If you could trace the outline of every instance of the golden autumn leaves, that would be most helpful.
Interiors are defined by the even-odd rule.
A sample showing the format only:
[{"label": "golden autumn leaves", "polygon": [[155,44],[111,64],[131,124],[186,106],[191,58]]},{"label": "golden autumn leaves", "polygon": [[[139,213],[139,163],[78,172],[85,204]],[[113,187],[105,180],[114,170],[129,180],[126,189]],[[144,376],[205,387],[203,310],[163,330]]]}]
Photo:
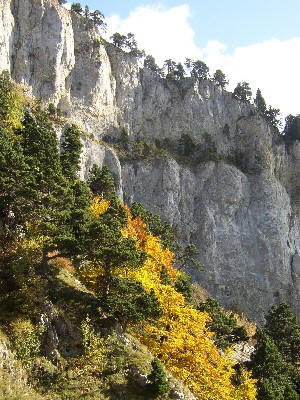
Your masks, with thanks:
[{"label": "golden autumn leaves", "polygon": [[[242,372],[239,385],[235,386],[232,382],[234,371],[231,361],[225,355],[221,355],[213,341],[213,334],[207,330],[206,325],[210,318],[207,313],[196,310],[193,306],[186,303],[184,296],[175,289],[174,285],[181,273],[173,268],[174,254],[168,249],[162,246],[159,238],[152,235],[147,231],[145,223],[138,217],[134,219],[130,213],[130,209],[126,207],[127,217],[127,224],[122,230],[123,237],[133,238],[138,249],[145,251],[148,257],[142,267],[138,269],[122,269],[114,271],[118,276],[128,278],[140,282],[148,293],[153,290],[163,311],[163,315],[155,322],[143,324],[143,329],[138,330],[139,339],[147,346],[153,355],[159,358],[172,373],[176,377],[182,380],[185,384],[199,400],[256,400],[256,395],[255,381],[247,371]],[[109,209],[109,202],[99,197],[94,198],[90,211],[94,218],[99,218]],[[103,269],[93,267],[90,271],[90,275],[85,273],[84,280],[90,279],[90,283],[99,281],[99,275],[103,274]],[[168,275],[168,284],[162,283],[161,273],[163,266]]]}]

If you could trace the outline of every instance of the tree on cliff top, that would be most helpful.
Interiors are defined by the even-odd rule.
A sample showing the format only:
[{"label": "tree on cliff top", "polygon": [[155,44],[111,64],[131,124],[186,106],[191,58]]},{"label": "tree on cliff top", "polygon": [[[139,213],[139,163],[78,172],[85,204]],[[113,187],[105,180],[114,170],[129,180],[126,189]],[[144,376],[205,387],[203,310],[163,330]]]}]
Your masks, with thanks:
[{"label": "tree on cliff top", "polygon": [[72,3],[71,7],[71,11],[81,15],[83,12],[83,10],[80,3]]},{"label": "tree on cliff top", "polygon": [[236,99],[243,101],[248,102],[251,100],[252,92],[248,83],[244,81],[243,82],[239,82],[234,90],[233,95]]}]

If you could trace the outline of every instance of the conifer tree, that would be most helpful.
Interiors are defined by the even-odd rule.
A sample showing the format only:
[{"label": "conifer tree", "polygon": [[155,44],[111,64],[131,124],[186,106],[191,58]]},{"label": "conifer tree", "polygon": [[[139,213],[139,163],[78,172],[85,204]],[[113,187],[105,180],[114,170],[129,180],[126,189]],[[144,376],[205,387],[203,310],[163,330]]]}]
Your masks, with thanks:
[{"label": "conifer tree", "polygon": [[259,111],[262,111],[260,112],[265,113],[267,108],[266,105],[266,103],[261,93],[261,91],[258,87],[256,94],[256,98],[255,96],[254,102]]},{"label": "conifer tree", "polygon": [[272,338],[285,361],[293,363],[296,367],[300,362],[300,327],[297,323],[296,318],[288,304],[282,303],[278,306],[273,306],[268,313],[266,319],[265,332]]},{"label": "conifer tree", "polygon": [[258,330],[257,335],[257,344],[255,347],[255,351],[251,356],[251,360],[249,365],[252,370],[254,378],[258,379],[258,400],[298,400],[298,396],[295,389],[295,385],[292,378],[291,371],[291,367],[285,362],[273,340],[270,336],[262,330]]},{"label": "conifer tree", "polygon": [[158,395],[167,393],[169,391],[169,387],[165,371],[159,359],[155,358],[154,358],[151,363],[152,370],[150,374],[149,373],[148,378],[150,381],[150,389],[154,394]]},{"label": "conifer tree", "polygon": [[11,242],[15,238],[24,231],[24,224],[26,220],[31,220],[37,212],[36,207],[38,196],[36,188],[36,181],[31,167],[23,154],[23,150],[19,140],[4,129],[0,128],[0,250],[3,256],[6,250],[9,246]]},{"label": "conifer tree", "polygon": [[76,13],[78,14],[82,14],[83,12],[83,10],[80,3],[72,3],[71,7],[71,11]]},{"label": "conifer tree", "polygon": [[80,138],[81,133],[77,126],[73,124],[73,125],[67,127],[64,132],[63,137],[63,142],[61,146],[61,152],[60,159],[62,171],[64,176],[70,181],[75,181],[77,177],[77,173],[80,168],[80,155],[82,147],[81,143]]},{"label": "conifer tree", "polygon": [[44,238],[44,267],[46,267],[48,258],[48,252],[69,247],[72,240],[72,236],[68,222],[70,214],[74,201],[73,193],[67,181],[63,175],[61,167],[56,134],[46,113],[38,107],[32,111],[26,111],[24,117],[23,124],[23,128],[18,130],[17,134],[21,139],[23,151],[26,162],[30,165],[35,177],[35,187],[36,193],[35,210],[36,218],[35,222]]},{"label": "conifer tree", "polygon": [[290,114],[286,117],[285,122],[285,127],[283,133],[285,139],[290,140],[300,140],[300,114],[296,116]]},{"label": "conifer tree", "polygon": [[161,70],[156,63],[154,57],[150,55],[147,55],[144,60],[144,67],[149,69],[155,72],[160,74],[161,72]]},{"label": "conifer tree", "polygon": [[216,84],[223,88],[229,83],[227,79],[226,78],[225,74],[219,69],[217,69],[214,74],[213,79]]},{"label": "conifer tree", "polygon": [[117,32],[113,34],[110,39],[111,39],[114,45],[119,48],[122,48],[126,46],[126,41],[127,39],[125,35],[121,35],[121,34]]},{"label": "conifer tree", "polygon": [[209,67],[202,61],[198,60],[194,62],[193,61],[192,68],[193,66],[191,74],[196,78],[202,80],[208,79],[209,77]]},{"label": "conifer tree", "polygon": [[249,85],[247,82],[243,81],[244,82],[239,82],[234,90],[233,95],[236,99],[247,102],[248,100],[248,103],[251,99],[252,93]]}]

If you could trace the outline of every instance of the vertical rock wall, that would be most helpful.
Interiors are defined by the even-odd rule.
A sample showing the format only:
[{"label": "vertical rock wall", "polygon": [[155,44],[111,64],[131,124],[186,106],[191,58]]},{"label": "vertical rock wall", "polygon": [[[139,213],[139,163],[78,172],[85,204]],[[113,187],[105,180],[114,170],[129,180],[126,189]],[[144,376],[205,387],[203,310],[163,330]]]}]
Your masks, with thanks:
[{"label": "vertical rock wall", "polygon": [[[2,0],[0,7],[0,70],[8,69],[15,80],[27,86],[32,94],[60,107],[66,118],[76,123],[90,135],[83,138],[82,177],[86,177],[87,172],[93,163],[108,165],[115,175],[119,193],[127,202],[140,201],[152,211],[161,215],[173,225],[180,241],[197,245],[200,252],[199,261],[205,265],[205,272],[189,271],[193,277],[226,305],[245,311],[260,322],[263,318],[263,314],[271,305],[286,301],[292,304],[299,316],[300,284],[299,214],[300,186],[299,180],[300,148],[299,142],[286,146],[250,104],[237,101],[231,94],[210,82],[186,78],[178,82],[163,80],[150,70],[141,69],[137,59],[104,42],[95,29],[87,29],[84,19],[60,6],[56,0]],[[164,139],[177,143],[182,134],[188,134],[198,146],[205,148],[208,140],[223,161],[198,162],[194,164],[182,165],[170,157],[147,160],[131,160],[121,165],[115,152],[98,139],[105,137],[115,141],[123,128],[128,132],[130,140],[142,140],[149,143]],[[241,155],[245,169],[227,162],[237,154]]]}]

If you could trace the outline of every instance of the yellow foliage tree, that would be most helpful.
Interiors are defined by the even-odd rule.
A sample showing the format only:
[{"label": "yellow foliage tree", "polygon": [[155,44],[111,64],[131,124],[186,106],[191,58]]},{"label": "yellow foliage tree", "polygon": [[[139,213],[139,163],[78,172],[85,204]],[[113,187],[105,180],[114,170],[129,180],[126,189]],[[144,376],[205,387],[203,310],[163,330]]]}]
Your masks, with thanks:
[{"label": "yellow foliage tree", "polygon": [[95,196],[90,207],[90,212],[93,218],[96,219],[97,219],[107,211],[110,205],[110,202],[107,200],[101,198],[101,196]]},{"label": "yellow foliage tree", "polygon": [[[231,361],[225,356],[221,355],[212,340],[213,334],[206,329],[206,324],[209,320],[208,314],[200,312],[191,306],[186,304],[184,298],[172,285],[181,273],[173,269],[174,254],[168,249],[163,249],[158,238],[153,236],[146,231],[146,226],[140,218],[133,219],[128,209],[128,222],[122,233],[126,237],[134,238],[139,248],[145,251],[149,256],[143,267],[137,270],[127,272],[127,276],[142,283],[147,291],[153,290],[160,302],[164,314],[156,323],[145,325],[143,333],[139,335],[141,340],[155,356],[159,357],[174,375],[181,379],[200,400],[254,400],[256,396],[255,380],[246,372],[243,373],[240,386],[236,387],[231,382],[234,372]],[[163,266],[166,268],[171,284],[162,284],[160,277],[161,271]]]}]

